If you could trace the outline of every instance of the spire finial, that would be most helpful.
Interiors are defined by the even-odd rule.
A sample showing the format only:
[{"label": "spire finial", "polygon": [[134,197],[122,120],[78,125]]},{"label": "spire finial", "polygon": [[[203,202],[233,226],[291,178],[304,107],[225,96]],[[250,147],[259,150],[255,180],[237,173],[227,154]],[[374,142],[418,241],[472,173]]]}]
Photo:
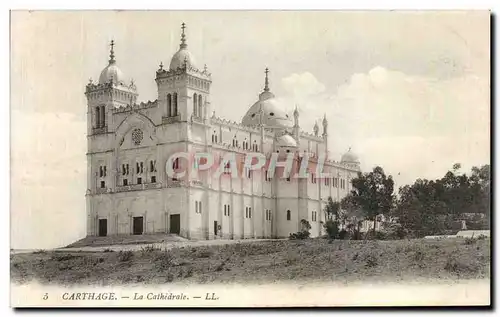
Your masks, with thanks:
[{"label": "spire finial", "polygon": [[162,69],[163,71],[163,65],[164,67],[162,60],[159,65],[161,71]]},{"label": "spire finial", "polygon": [[111,40],[110,45],[110,58],[109,63],[111,64],[115,62],[114,47],[115,43],[114,40]]},{"label": "spire finial", "polygon": [[184,22],[183,21],[181,28],[182,29],[181,40],[180,48],[186,48],[187,46],[186,42],[185,29],[186,27]]},{"label": "spire finial", "polygon": [[268,76],[269,70],[266,66],[265,73],[265,84],[264,91],[268,92],[269,90],[269,83]]}]

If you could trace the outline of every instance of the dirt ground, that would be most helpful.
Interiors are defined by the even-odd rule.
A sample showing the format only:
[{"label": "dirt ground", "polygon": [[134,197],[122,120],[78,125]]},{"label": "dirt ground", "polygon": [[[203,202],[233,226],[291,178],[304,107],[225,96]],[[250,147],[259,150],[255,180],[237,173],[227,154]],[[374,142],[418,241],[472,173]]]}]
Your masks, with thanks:
[{"label": "dirt ground", "polygon": [[481,240],[461,239],[429,240],[365,241],[328,241],[323,238],[296,241],[282,240],[208,243],[204,245],[189,244],[172,246],[146,245],[103,247],[97,252],[89,252],[85,248],[20,254],[11,254],[11,279],[18,284],[35,281],[45,284],[63,284],[108,285],[138,283],[153,284],[178,283],[247,283],[258,284],[289,281],[316,281],[344,283],[355,283],[361,281],[408,281],[429,280],[454,281],[468,279],[490,279],[490,239]]}]

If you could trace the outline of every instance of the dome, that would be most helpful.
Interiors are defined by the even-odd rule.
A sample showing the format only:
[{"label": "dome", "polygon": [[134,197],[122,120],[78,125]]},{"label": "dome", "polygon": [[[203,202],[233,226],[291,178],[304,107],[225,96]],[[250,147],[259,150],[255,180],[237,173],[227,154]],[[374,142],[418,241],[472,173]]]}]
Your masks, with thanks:
[{"label": "dome", "polygon": [[185,63],[186,63],[188,67],[190,66],[194,68],[196,68],[195,60],[192,54],[185,48],[180,48],[174,55],[171,60],[170,65],[170,70],[175,70],[179,68],[183,68]]},{"label": "dome", "polygon": [[285,134],[279,137],[278,136],[277,142],[278,146],[283,147],[297,147],[297,142],[291,135]]},{"label": "dome", "polygon": [[111,49],[110,50],[110,57],[108,66],[105,67],[102,71],[99,78],[99,84],[103,84],[108,83],[112,80],[115,83],[125,84],[125,81],[124,76],[122,72],[116,64],[116,62],[114,52],[114,46],[115,44],[113,39],[110,44]]},{"label": "dome", "polygon": [[183,22],[181,28],[182,29],[181,38],[181,43],[179,49],[173,56],[170,63],[169,70],[175,70],[179,68],[183,68],[186,63],[188,67],[196,68],[195,60],[193,56],[187,49],[185,30],[186,26]]},{"label": "dome", "polygon": [[[248,126],[252,126],[259,125],[262,120],[262,124],[267,127],[274,128],[288,128],[293,127],[293,123],[291,119],[282,108],[275,98],[269,96],[267,99],[259,98],[260,100],[253,104],[244,116],[242,120],[242,124]],[[261,110],[262,112],[262,119],[261,118]]]},{"label": "dome", "polygon": [[350,147],[348,151],[348,152],[342,155],[341,160],[342,163],[359,163],[359,159],[357,155],[351,151]]},{"label": "dome", "polygon": [[253,104],[244,116],[242,120],[242,124],[248,126],[255,126],[261,123],[266,127],[273,128],[289,128],[293,127],[293,122],[289,115],[285,112],[283,108],[277,101],[273,93],[269,91],[268,70],[266,67],[265,89],[259,96],[259,100]]},{"label": "dome", "polygon": [[109,64],[106,68],[104,68],[100,75],[99,80],[99,84],[102,84],[109,83],[112,79],[114,83],[119,83],[124,84],[125,82],[124,76],[122,72],[116,64],[115,62]]}]

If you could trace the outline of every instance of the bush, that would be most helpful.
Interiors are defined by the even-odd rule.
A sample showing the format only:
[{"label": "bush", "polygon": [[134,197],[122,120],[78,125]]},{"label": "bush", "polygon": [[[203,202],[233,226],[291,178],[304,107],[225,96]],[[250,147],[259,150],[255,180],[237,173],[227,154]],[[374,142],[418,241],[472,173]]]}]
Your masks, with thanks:
[{"label": "bush", "polygon": [[378,266],[378,256],[374,253],[369,253],[365,255],[364,259],[366,263],[365,264],[366,267],[374,267]]},{"label": "bush", "polygon": [[465,261],[462,259],[460,259],[453,255],[449,255],[445,264],[445,265],[444,269],[449,272],[452,273],[459,275],[466,275],[475,274],[479,272],[480,268],[478,264],[471,261],[469,262]]},{"label": "bush", "polygon": [[154,267],[155,265],[156,270],[160,271],[164,271],[169,269],[170,267],[174,266],[174,257],[173,257],[171,252],[169,251],[165,251],[165,252],[158,254],[155,258]]},{"label": "bush", "polygon": [[339,234],[340,232],[339,228],[339,224],[337,221],[329,220],[324,224],[324,227],[327,233],[328,238],[332,240],[335,239],[339,238]]},{"label": "bush", "polygon": [[363,234],[358,230],[354,229],[354,230],[348,232],[348,235],[349,239],[354,240],[362,240],[363,238]]},{"label": "bush", "polygon": [[151,253],[157,251],[161,251],[161,247],[157,247],[153,245],[148,245],[146,246],[141,248],[141,250],[143,254],[146,253]]},{"label": "bush", "polygon": [[468,238],[470,237],[466,237],[465,240],[464,244],[465,243],[467,245],[471,245],[476,243],[477,241],[478,240],[472,237]]},{"label": "bush", "polygon": [[347,238],[348,236],[348,232],[345,230],[343,229],[339,232],[338,237],[339,239],[343,240]]},{"label": "bush", "polygon": [[294,233],[290,233],[289,238],[291,240],[297,240],[308,239],[310,236],[310,232],[308,231],[301,231]]},{"label": "bush", "polygon": [[289,239],[292,240],[297,240],[308,239],[310,236],[310,232],[311,226],[309,222],[307,220],[303,219],[301,221],[302,230],[296,233],[292,233],[289,235]]},{"label": "bush", "polygon": [[121,262],[126,262],[131,260],[133,256],[133,252],[129,250],[130,251],[120,251],[118,254],[118,260]]},{"label": "bush", "polygon": [[71,254],[54,254],[51,258],[51,260],[60,261],[66,261],[74,258],[76,257]]},{"label": "bush", "polygon": [[404,239],[404,238],[409,236],[409,231],[400,224],[398,223],[391,223],[386,226],[385,225],[386,229],[385,232],[387,236],[386,239],[392,239],[390,240],[397,239]]}]

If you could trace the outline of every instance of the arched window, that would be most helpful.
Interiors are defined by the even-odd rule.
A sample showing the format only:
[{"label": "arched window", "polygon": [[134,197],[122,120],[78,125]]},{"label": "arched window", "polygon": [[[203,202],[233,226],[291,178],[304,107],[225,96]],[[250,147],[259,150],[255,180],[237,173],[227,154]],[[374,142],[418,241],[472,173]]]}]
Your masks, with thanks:
[{"label": "arched window", "polygon": [[198,96],[195,92],[193,95],[193,114],[194,116],[198,116],[198,106],[197,108],[198,102]]},{"label": "arched window", "polygon": [[290,221],[291,219],[291,211],[289,210],[287,210],[286,214],[287,212],[287,221]]},{"label": "arched window", "polygon": [[174,93],[173,96],[173,109],[172,114],[173,116],[177,116],[178,113],[177,112],[178,97],[177,93]]},{"label": "arched window", "polygon": [[95,110],[95,118],[96,126],[94,127],[99,128],[100,126],[100,118],[101,120],[100,113],[100,108],[98,105]]},{"label": "arched window", "polygon": [[105,110],[105,106],[101,106],[101,127],[104,127],[106,122],[104,121],[106,121],[105,114],[106,116]]},{"label": "arched window", "polygon": [[216,136],[212,135],[212,143],[214,143],[214,139],[216,139],[214,137]]},{"label": "arched window", "polygon": [[202,99],[202,95],[200,95],[202,94],[198,95],[198,114],[201,119],[203,116],[202,105],[203,107]]},{"label": "arched window", "polygon": [[172,98],[171,94],[168,94],[167,97],[167,115],[168,117],[172,116]]}]

